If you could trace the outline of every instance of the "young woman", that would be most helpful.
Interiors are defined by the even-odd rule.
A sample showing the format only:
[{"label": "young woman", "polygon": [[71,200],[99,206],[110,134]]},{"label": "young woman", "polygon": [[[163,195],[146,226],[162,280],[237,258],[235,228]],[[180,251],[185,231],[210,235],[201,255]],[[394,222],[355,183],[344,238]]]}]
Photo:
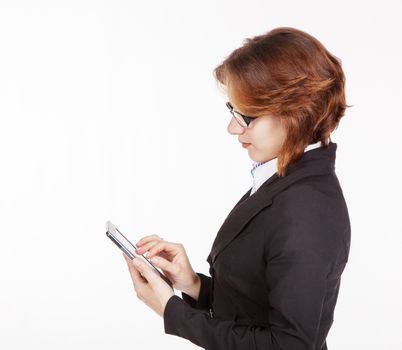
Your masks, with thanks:
[{"label": "young woman", "polygon": [[279,27],[265,34],[246,39],[244,45],[233,52],[214,70],[216,79],[226,88],[229,100],[227,105],[232,116],[227,132],[236,136],[254,162],[252,170],[253,186],[245,193],[226,218],[216,237],[208,257],[210,276],[194,272],[182,244],[164,241],[157,234],[144,237],[137,243],[139,255],[145,253],[163,270],[175,289],[181,291],[182,298],[175,294],[172,288],[144,264],[126,259],[138,297],[164,318],[165,333],[184,337],[204,349],[236,349],[327,350],[326,338],[334,319],[334,311],[340,286],[341,276],[349,256],[351,230],[347,208],[341,187],[335,172],[336,145],[330,138],[346,109],[344,86],[345,80],[339,59],[329,53],[319,41],[305,32],[290,27]]}]

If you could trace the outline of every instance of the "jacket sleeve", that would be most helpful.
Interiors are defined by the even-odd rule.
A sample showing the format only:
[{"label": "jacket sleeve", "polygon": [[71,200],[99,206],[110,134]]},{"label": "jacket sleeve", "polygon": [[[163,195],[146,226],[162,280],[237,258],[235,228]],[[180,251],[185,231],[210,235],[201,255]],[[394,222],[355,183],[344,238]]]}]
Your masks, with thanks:
[{"label": "jacket sleeve", "polygon": [[[303,220],[288,218],[280,223],[278,234],[275,242],[271,241],[269,245],[271,249],[264,254],[265,265],[265,285],[260,287],[267,290],[266,296],[270,308],[266,315],[267,325],[262,326],[254,324],[210,317],[208,313],[202,310],[197,310],[176,295],[169,299],[164,312],[164,323],[165,333],[182,337],[203,348],[210,350],[241,350],[246,349],[263,350],[297,350],[320,349],[323,344],[318,344],[318,333],[323,305],[327,290],[327,277],[329,272],[330,258],[325,252],[325,241],[322,224],[309,210]],[[328,319],[328,327],[333,320]]]},{"label": "jacket sleeve", "polygon": [[200,278],[200,282],[201,282],[199,295],[198,300],[193,299],[192,297],[183,292],[181,293],[182,295],[183,300],[189,305],[194,308],[200,310],[209,310],[210,306],[210,304],[211,282],[212,278],[201,273],[196,273]]}]

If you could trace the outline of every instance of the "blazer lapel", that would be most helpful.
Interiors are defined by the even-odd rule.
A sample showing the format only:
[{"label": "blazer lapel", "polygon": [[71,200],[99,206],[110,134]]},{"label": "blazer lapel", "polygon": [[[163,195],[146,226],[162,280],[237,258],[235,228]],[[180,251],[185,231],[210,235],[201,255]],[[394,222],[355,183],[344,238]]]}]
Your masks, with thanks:
[{"label": "blazer lapel", "polygon": [[287,175],[281,178],[276,173],[263,183],[259,189],[250,197],[251,189],[241,198],[226,218],[218,232],[207,260],[210,264],[214,263],[217,257],[241,232],[248,222],[262,210],[272,204],[274,196],[285,189],[293,183],[304,177],[316,175],[326,174],[334,171],[334,167],[336,144],[331,142],[328,147],[311,150],[307,153],[296,163],[288,167]]}]

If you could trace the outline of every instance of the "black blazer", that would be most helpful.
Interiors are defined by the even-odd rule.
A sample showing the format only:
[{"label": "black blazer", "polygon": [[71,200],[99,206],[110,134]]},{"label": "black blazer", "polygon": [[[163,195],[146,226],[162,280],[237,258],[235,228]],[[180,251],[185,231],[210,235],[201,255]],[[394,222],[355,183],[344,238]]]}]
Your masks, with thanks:
[{"label": "black blazer", "polygon": [[300,160],[288,167],[286,176],[281,178],[275,174],[265,181],[255,193],[250,196],[251,189],[242,197],[229,214],[218,232],[207,260],[210,265],[210,277],[200,273],[201,283],[200,295],[197,301],[182,292],[183,299],[176,295],[169,299],[164,312],[164,323],[165,333],[180,336],[203,348],[211,350],[263,349],[292,350],[327,350],[326,337],[332,324],[342,273],[348,260],[351,232],[349,217],[343,193],[335,173],[336,144],[330,141],[329,145],[305,152]]}]

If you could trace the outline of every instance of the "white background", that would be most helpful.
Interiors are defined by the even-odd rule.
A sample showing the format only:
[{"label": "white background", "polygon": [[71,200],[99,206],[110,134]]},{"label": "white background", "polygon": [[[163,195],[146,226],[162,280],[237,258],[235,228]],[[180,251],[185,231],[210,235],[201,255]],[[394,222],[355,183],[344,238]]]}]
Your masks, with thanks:
[{"label": "white background", "polygon": [[104,234],[104,222],[109,219],[135,242],[144,235],[155,233],[170,241],[183,243],[196,271],[208,273],[206,258],[219,227],[235,203],[251,186],[251,160],[236,138],[225,131],[231,117],[225,106],[226,97],[213,80],[212,69],[248,37],[264,33],[278,26],[291,26],[307,31],[321,41],[329,51],[341,59],[346,77],[347,102],[355,107],[349,108],[331,139],[338,144],[336,170],[348,205],[352,228],[352,240],[349,262],[344,272],[333,324],[327,339],[329,350],[360,349],[402,349],[401,204],[401,61],[402,4],[398,1],[365,2],[283,1],[71,1],[2,1],[0,5],[0,153],[1,157],[0,190],[1,240],[0,250],[0,349],[158,349],[193,349],[197,347],[185,339],[164,334],[163,319],[137,299],[123,257]]}]

